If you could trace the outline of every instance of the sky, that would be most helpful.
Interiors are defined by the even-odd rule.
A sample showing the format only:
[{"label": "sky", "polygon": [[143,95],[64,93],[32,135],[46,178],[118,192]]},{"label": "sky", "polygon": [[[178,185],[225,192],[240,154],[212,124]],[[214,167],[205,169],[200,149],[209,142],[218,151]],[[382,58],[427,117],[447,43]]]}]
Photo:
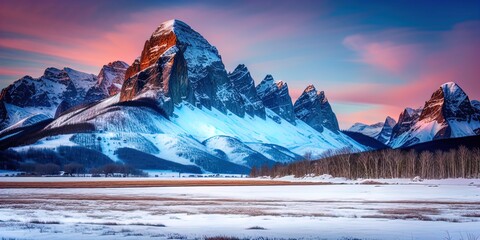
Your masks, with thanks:
[{"label": "sky", "polygon": [[453,81],[460,85],[471,99],[480,99],[480,0],[445,1],[441,0],[431,1],[303,1],[135,1],[111,0],[56,1],[0,0],[0,89],[5,87],[25,75],[39,77],[47,67],[68,67],[85,72],[97,74],[103,65],[115,60],[122,60],[130,64],[140,55],[145,41],[162,22],[172,19],[181,19],[206,38],[212,45],[216,46],[228,71],[232,71],[239,64],[246,64],[257,84],[268,74],[272,74],[275,79],[287,82],[294,102],[308,85],[312,84],[319,90],[324,90],[343,130],[356,122],[373,123],[384,121],[387,115],[396,119],[405,107],[420,107],[442,83]]}]

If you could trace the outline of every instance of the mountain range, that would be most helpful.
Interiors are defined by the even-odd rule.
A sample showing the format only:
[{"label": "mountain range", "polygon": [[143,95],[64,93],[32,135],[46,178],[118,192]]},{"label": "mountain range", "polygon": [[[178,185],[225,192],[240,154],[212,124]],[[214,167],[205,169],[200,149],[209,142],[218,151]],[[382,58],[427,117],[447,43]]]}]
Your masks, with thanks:
[{"label": "mountain range", "polygon": [[[82,160],[91,166],[111,162],[123,162],[138,167],[185,172],[238,173],[248,173],[252,167],[292,162],[304,159],[304,155],[320,156],[334,152],[359,152],[373,149],[375,145],[363,144],[340,131],[338,121],[324,91],[319,91],[312,85],[307,86],[299,98],[293,103],[286,82],[276,81],[272,75],[267,75],[257,86],[246,65],[240,64],[231,72],[227,72],[217,49],[208,42],[205,38],[182,21],[171,20],[161,24],[146,41],[139,57],[130,65],[124,62],[116,61],[104,65],[97,75],[84,73],[70,68],[47,68],[42,76],[36,79],[26,75],[1,91],[0,98],[0,149],[9,151],[8,155],[20,161],[41,162],[46,160],[61,163]],[[471,101],[462,89],[454,83],[446,83],[437,90],[423,108],[417,109],[406,108],[400,115],[398,122],[388,116],[385,121],[371,125],[357,123],[348,130],[362,133],[392,147],[404,147],[432,140],[480,134],[480,102]]]},{"label": "mountain range", "polygon": [[361,123],[354,124],[348,131],[359,132],[379,140],[393,148],[403,148],[422,143],[441,139],[465,137],[470,136],[480,135],[480,113],[479,102],[475,100],[470,101],[468,96],[459,85],[453,82],[449,82],[442,85],[434,92],[429,100],[425,102],[425,106],[418,108],[406,108],[399,116],[397,123],[388,116],[385,123],[377,123],[372,125],[368,125]]},{"label": "mountain range", "polygon": [[304,154],[320,155],[328,151],[344,149],[355,152],[369,149],[339,131],[337,119],[330,106],[324,92],[317,92],[313,86],[308,86],[297,102],[292,103],[287,83],[274,80],[273,75],[268,75],[256,86],[246,65],[240,65],[231,72],[227,72],[217,49],[191,27],[179,20],[171,20],[161,24],[146,42],[140,56],[130,66],[118,61],[105,65],[97,76],[80,72],[69,68],[60,69],[48,68],[41,78],[24,77],[3,90],[0,99],[0,112],[2,128],[0,135],[0,146],[25,159],[30,151],[43,151],[62,159],[66,159],[65,148],[74,149],[77,155],[94,154],[98,158],[127,163],[141,162],[145,166],[166,170],[223,173],[248,173],[251,167],[296,161],[302,159]]}]

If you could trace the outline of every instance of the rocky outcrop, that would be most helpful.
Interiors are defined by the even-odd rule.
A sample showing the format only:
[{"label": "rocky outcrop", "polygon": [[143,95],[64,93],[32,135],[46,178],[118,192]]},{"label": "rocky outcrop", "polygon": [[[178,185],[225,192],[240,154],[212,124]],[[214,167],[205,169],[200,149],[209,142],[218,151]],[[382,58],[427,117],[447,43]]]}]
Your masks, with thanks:
[{"label": "rocky outcrop", "polygon": [[230,111],[241,117],[245,115],[245,110],[242,97],[235,91],[216,48],[211,45],[201,35],[179,20],[171,20],[161,24],[146,42],[141,55],[126,71],[126,80],[121,92],[121,101],[144,97],[155,98],[158,102],[169,114],[173,114],[173,106],[184,101],[190,102],[196,106],[209,109],[213,107],[225,113]]},{"label": "rocky outcrop", "polygon": [[47,115],[53,116],[57,106],[63,101],[67,101],[73,105],[78,102],[82,102],[85,98],[87,90],[94,86],[97,81],[96,75],[88,74],[68,68],[61,69],[51,68],[47,68],[41,78],[34,78],[26,76],[18,80],[3,90],[0,99],[6,103],[14,105],[23,108],[43,108]]},{"label": "rocky outcrop", "polygon": [[417,122],[419,118],[422,111],[422,108],[415,109],[411,108],[407,108],[399,115],[399,119],[397,123],[393,128],[391,138],[395,138],[405,133],[411,129]]},{"label": "rocky outcrop", "polygon": [[385,144],[389,144],[388,143],[391,137],[393,131],[393,127],[396,125],[396,121],[392,118],[389,116],[388,115],[383,125],[382,129],[376,138],[376,139]]},{"label": "rocky outcrop", "polygon": [[253,116],[255,115],[264,119],[266,118],[265,108],[262,101],[259,97],[256,90],[254,81],[250,74],[248,69],[245,65],[241,64],[235,68],[235,70],[228,75],[233,84],[234,88],[239,92],[245,104],[245,110],[249,115]]},{"label": "rocky outcrop", "polygon": [[297,118],[303,121],[318,131],[322,133],[324,127],[334,132],[339,132],[339,125],[336,116],[333,111],[323,91],[318,92],[313,85],[309,85],[302,94],[297,100],[294,105],[294,111]]},{"label": "rocky outcrop", "polygon": [[262,101],[264,106],[270,109],[286,120],[295,125],[295,115],[293,107],[291,98],[288,91],[288,85],[282,81],[275,82],[273,77],[268,74],[256,88],[257,93],[259,97]]},{"label": "rocky outcrop", "polygon": [[87,101],[92,102],[98,101],[114,95],[120,92],[121,89],[124,82],[126,72],[129,66],[125,62],[121,61],[115,61],[103,66],[97,77],[98,80],[95,86],[90,89],[87,93],[86,97]]}]

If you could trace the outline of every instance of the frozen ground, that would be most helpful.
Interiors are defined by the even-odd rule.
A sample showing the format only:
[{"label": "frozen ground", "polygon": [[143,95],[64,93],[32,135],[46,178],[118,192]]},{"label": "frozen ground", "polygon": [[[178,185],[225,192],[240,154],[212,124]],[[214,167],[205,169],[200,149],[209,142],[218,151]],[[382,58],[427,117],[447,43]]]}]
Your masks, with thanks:
[{"label": "frozen ground", "polygon": [[0,238],[29,239],[83,239],[201,239],[214,236],[225,236],[252,239],[268,238],[287,239],[438,239],[472,239],[467,236],[480,237],[480,187],[478,180],[448,180],[435,183],[395,184],[379,185],[345,184],[302,186],[262,186],[131,188],[1,189],[0,181]]}]

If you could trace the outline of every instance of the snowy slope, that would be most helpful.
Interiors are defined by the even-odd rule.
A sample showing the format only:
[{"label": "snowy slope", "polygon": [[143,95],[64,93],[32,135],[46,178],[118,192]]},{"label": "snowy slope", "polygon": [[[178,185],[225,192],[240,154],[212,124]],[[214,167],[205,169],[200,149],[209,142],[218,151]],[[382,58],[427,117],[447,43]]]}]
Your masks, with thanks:
[{"label": "snowy slope", "polygon": [[349,128],[348,131],[357,132],[358,132],[376,139],[379,135],[382,130],[384,123],[380,122],[377,123],[369,125],[362,123],[356,123]]},{"label": "snowy slope", "polygon": [[[342,134],[337,134],[326,129],[322,134],[298,119],[295,126],[284,119],[279,123],[273,120],[280,117],[267,108],[267,118],[253,117],[247,115],[242,118],[232,113],[225,114],[215,109],[210,110],[197,108],[186,102],[176,107],[174,116],[170,120],[148,107],[140,106],[128,106],[118,101],[120,96],[116,95],[90,107],[82,108],[59,117],[45,128],[52,129],[57,127],[82,123],[92,123],[95,127],[95,133],[91,134],[79,133],[62,137],[48,137],[28,147],[44,148],[55,148],[62,145],[78,145],[101,152],[114,160],[119,160],[115,152],[122,148],[129,147],[155,156],[170,161],[185,165],[196,165],[200,167],[206,172],[231,172],[244,173],[248,172],[248,167],[257,166],[265,164],[272,165],[276,162],[291,162],[300,159],[299,155],[309,152],[319,155],[329,150],[335,150],[345,148],[358,151],[365,150],[363,146]],[[20,147],[15,150],[24,151],[27,147]]]}]

